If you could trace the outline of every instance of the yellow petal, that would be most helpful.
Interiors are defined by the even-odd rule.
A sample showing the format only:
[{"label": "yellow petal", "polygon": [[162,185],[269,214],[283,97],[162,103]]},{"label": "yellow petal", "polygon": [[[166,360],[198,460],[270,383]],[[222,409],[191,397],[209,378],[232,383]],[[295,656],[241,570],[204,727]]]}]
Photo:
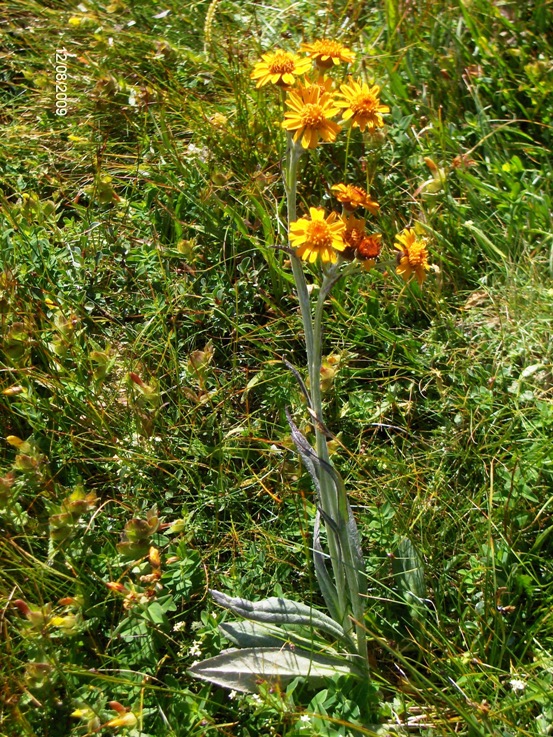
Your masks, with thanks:
[{"label": "yellow petal", "polygon": [[22,444],[23,446],[24,441],[18,437],[13,435],[9,435],[4,439],[11,445],[17,448],[19,448]]}]

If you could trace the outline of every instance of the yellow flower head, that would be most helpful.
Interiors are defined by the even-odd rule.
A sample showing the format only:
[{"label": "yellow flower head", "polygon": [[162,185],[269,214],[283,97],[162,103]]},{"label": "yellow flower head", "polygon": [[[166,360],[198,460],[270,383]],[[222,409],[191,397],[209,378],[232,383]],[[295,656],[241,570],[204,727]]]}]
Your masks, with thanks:
[{"label": "yellow flower head", "polygon": [[339,43],[335,41],[327,39],[322,39],[309,43],[303,43],[300,48],[313,58],[318,66],[323,69],[329,68],[342,62],[349,63],[353,62],[355,57],[353,52]]},{"label": "yellow flower head", "polygon": [[301,140],[301,147],[313,149],[317,146],[320,137],[324,141],[334,141],[341,127],[330,119],[338,112],[331,95],[322,91],[320,85],[311,85],[290,91],[285,104],[291,109],[285,112],[285,119],[281,126],[287,130],[295,132],[293,138],[294,142]]},{"label": "yellow flower head", "polygon": [[293,85],[295,81],[295,77],[307,73],[311,67],[311,61],[289,52],[281,50],[262,54],[262,60],[256,64],[250,78],[258,80],[256,86],[258,88],[270,83],[285,87]]},{"label": "yellow flower head", "polygon": [[363,188],[353,185],[340,184],[331,186],[331,190],[339,201],[341,202],[346,210],[352,211],[360,206],[366,209],[373,214],[377,214],[380,208],[377,202],[373,200]]},{"label": "yellow flower head", "polygon": [[303,217],[290,224],[290,232],[289,237],[291,245],[295,250],[296,256],[313,264],[319,257],[323,263],[335,263],[338,258],[338,251],[343,251],[346,246],[343,240],[342,235],[345,228],[344,222],[338,217],[337,213],[331,212],[325,219],[325,211],[321,208],[309,208],[309,217]]},{"label": "yellow flower head", "polygon": [[369,87],[367,83],[355,81],[350,76],[348,84],[340,85],[341,95],[336,104],[343,109],[343,121],[351,120],[353,127],[359,127],[362,132],[367,128],[371,132],[384,125],[382,114],[390,112],[390,107],[381,104],[379,99],[380,87],[376,85]]},{"label": "yellow flower head", "polygon": [[430,268],[428,261],[427,239],[423,238],[418,238],[414,229],[406,229],[396,236],[396,243],[393,245],[400,251],[396,255],[398,263],[396,271],[406,282],[414,274],[420,286],[426,277],[426,273]]}]

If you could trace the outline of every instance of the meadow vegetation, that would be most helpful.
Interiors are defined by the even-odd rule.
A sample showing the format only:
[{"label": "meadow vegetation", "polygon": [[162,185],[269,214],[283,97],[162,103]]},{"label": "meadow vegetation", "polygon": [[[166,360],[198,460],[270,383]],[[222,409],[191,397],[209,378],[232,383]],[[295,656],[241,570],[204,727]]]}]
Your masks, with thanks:
[{"label": "meadow vegetation", "polygon": [[[0,734],[6,737],[60,737],[97,734],[136,737],[399,735],[553,735],[553,394],[551,318],[553,303],[552,169],[553,69],[551,0],[410,0],[233,2],[6,0],[1,19],[0,278]],[[253,600],[278,595],[324,607],[311,566],[311,535],[316,512],[313,485],[290,440],[287,407],[304,433],[309,431],[302,391],[283,359],[302,370],[306,354],[286,243],[286,213],[282,166],[286,148],[281,89],[256,86],[250,75],[264,52],[331,37],[354,51],[356,74],[378,84],[389,113],[370,146],[357,128],[301,158],[297,214],[314,207],[336,208],[330,187],[343,180],[365,187],[381,204],[375,222],[385,245],[378,265],[338,282],[325,306],[323,395],[332,461],[345,480],[364,546],[370,615],[365,623],[378,708],[370,724],[364,716],[362,692],[341,676],[314,687],[299,680],[282,687],[260,683],[260,694],[237,694],[190,678],[189,667],[231,645],[217,627],[228,615],[209,597],[209,588]],[[425,231],[432,267],[421,285],[396,273],[393,238],[416,222]],[[67,115],[56,115],[56,52],[67,50]],[[343,84],[349,72],[343,64],[332,72]]]}]

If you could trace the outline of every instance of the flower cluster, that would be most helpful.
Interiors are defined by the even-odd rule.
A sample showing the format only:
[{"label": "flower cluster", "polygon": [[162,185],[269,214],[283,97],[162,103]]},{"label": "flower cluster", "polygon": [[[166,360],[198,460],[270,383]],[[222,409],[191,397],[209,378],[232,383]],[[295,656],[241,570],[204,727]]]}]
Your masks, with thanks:
[{"label": "flower cluster", "polygon": [[331,39],[323,39],[301,45],[300,50],[306,53],[306,57],[280,49],[262,55],[262,60],[256,64],[250,76],[255,80],[257,89],[271,83],[289,91],[286,104],[289,109],[285,114],[283,127],[293,134],[294,142],[300,142],[304,149],[314,149],[321,139],[326,142],[334,141],[341,126],[331,119],[341,114],[343,124],[349,122],[354,127],[371,132],[385,124],[382,115],[389,112],[389,107],[381,104],[379,99],[380,87],[376,85],[370,86],[363,81],[350,78],[347,84],[341,85],[339,91],[333,91],[333,80],[323,76],[314,81],[305,78],[296,85],[299,79],[308,74],[314,61],[319,71],[323,73],[342,63],[352,63],[355,57],[350,49]]},{"label": "flower cluster", "polygon": [[343,61],[350,64],[354,59],[354,54],[348,49],[335,41],[323,39],[309,44],[301,44],[301,50],[307,53],[308,57],[301,57],[296,54],[279,49],[275,51],[262,55],[262,61],[257,63],[251,75],[252,79],[258,80],[256,86],[260,87],[270,83],[285,87],[292,86],[296,81],[295,77],[307,74],[311,69],[313,59],[319,69],[327,69]]},{"label": "flower cluster", "polygon": [[[349,76],[346,83],[335,86],[333,79],[325,74],[341,64],[351,64],[355,58],[353,51],[332,39],[321,39],[301,44],[298,54],[278,49],[262,55],[262,60],[256,64],[251,74],[258,88],[271,84],[286,91],[284,119],[281,125],[288,132],[290,144],[298,151],[313,150],[322,142],[333,143],[344,125],[370,136],[384,126],[384,115],[390,112],[390,107],[380,102],[380,86]],[[368,231],[365,219],[353,215],[360,208],[373,217],[379,214],[380,206],[366,190],[356,184],[340,183],[331,187],[331,192],[342,206],[342,214],[332,211],[328,216],[322,208],[310,207],[308,214],[290,223],[289,240],[295,256],[309,263],[333,264],[341,260],[358,261],[365,270],[373,268],[382,251],[382,233]],[[407,281],[414,276],[421,285],[429,269],[427,243],[425,238],[418,237],[413,229],[408,228],[396,236],[397,262],[396,272]],[[318,70],[318,77],[309,77],[313,62]]]},{"label": "flower cluster", "polygon": [[342,220],[344,227],[342,234],[343,245],[342,257],[348,260],[357,259],[365,270],[372,268],[380,255],[382,235],[378,233],[366,233],[366,220],[353,216],[354,211],[358,208],[362,208],[372,215],[376,215],[380,208],[378,203],[360,186],[341,183],[331,187],[331,191],[342,205],[343,209]]},{"label": "flower cluster", "polygon": [[[295,255],[299,258],[312,263],[320,259],[322,263],[335,263],[339,257],[351,261],[356,258],[366,270],[372,268],[380,255],[382,234],[378,233],[367,234],[365,221],[346,212],[340,217],[335,211],[326,216],[323,208],[309,208],[309,214],[290,224],[290,242],[295,251]],[[378,206],[361,187],[353,187],[361,205],[374,212],[378,212]],[[337,185],[345,189],[346,185]]]}]

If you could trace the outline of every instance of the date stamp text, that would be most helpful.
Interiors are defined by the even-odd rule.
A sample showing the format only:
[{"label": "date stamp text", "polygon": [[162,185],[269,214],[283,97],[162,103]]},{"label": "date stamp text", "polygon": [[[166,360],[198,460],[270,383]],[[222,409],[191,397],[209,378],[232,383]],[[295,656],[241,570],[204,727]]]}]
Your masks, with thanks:
[{"label": "date stamp text", "polygon": [[55,97],[56,115],[61,116],[67,115],[67,61],[68,55],[66,49],[57,49],[55,53]]}]

